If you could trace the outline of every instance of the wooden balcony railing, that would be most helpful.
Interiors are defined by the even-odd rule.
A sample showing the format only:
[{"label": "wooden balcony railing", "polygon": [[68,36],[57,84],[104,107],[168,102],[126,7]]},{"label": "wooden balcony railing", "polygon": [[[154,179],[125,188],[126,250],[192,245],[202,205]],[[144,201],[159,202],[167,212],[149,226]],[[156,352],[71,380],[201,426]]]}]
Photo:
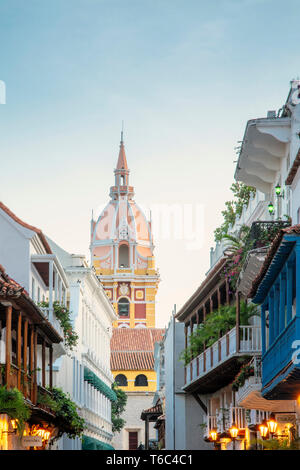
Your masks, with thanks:
[{"label": "wooden balcony railing", "polygon": [[[17,388],[23,393],[24,397],[34,402],[33,389],[33,384],[31,375],[27,373],[22,369],[20,370],[15,364],[11,364],[10,369],[10,388]],[[0,371],[1,369],[0,378],[0,385],[5,385],[5,372],[6,364],[0,364]]]}]

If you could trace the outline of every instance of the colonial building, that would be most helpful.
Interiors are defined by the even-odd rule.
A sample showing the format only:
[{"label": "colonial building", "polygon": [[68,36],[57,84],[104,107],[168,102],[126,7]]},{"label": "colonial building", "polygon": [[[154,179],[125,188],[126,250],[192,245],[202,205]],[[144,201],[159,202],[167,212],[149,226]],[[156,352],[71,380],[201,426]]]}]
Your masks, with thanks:
[{"label": "colonial building", "polygon": [[89,266],[83,255],[70,254],[64,250],[51,240],[48,239],[49,244],[63,267],[69,284],[69,291],[67,304],[71,313],[74,331],[78,336],[78,342],[71,354],[63,356],[56,362],[54,372],[54,384],[70,394],[73,400],[81,411],[81,414],[85,421],[85,429],[83,439],[70,439],[65,436],[59,441],[58,448],[65,450],[76,450],[87,449],[104,450],[113,449],[111,444],[113,436],[112,432],[111,409],[111,403],[116,400],[116,396],[111,387],[114,379],[110,369],[110,342],[112,334],[112,324],[117,318],[116,314],[93,268]]},{"label": "colonial building", "polygon": [[[5,386],[8,391],[15,387],[21,392],[31,415],[25,424],[25,438],[21,442],[16,433],[16,420],[8,420],[9,414],[2,414],[0,420],[0,445],[2,449],[33,448],[46,448],[50,439],[59,431],[55,414],[43,401],[51,397],[51,393],[46,387],[53,387],[53,379],[54,361],[66,352],[63,330],[55,314],[54,307],[55,300],[64,306],[67,298],[68,283],[62,267],[49,245],[45,236],[41,230],[28,224],[20,219],[2,203],[0,203],[0,259],[6,269],[0,267],[0,386]],[[38,303],[47,300],[47,307],[41,308]],[[16,400],[18,392],[12,391]],[[5,406],[2,395],[2,411]],[[6,393],[2,387],[2,394]]]},{"label": "colonial building", "polygon": [[[29,296],[27,292],[5,272],[4,268],[0,264],[0,386],[1,400],[0,423],[0,450],[27,450],[35,448],[41,450],[47,448],[50,438],[54,437],[59,430],[55,414],[41,402],[41,397],[52,397],[46,386],[52,387],[53,381],[53,346],[60,343],[63,339]],[[24,430],[23,438],[21,438],[20,426]],[[27,417],[24,415],[27,408]],[[40,368],[40,374],[36,371]]]},{"label": "colonial building", "polygon": [[[129,172],[122,134],[115,176],[115,183],[110,190],[110,201],[97,219],[91,221],[91,243],[90,247],[92,264],[117,314],[111,345],[111,369],[117,383],[127,392],[128,400],[127,407],[124,415],[126,422],[124,429],[114,439],[115,449],[135,449],[144,439],[144,424],[140,417],[142,410],[151,406],[156,387],[156,374],[154,370],[154,343],[161,338],[162,330],[155,329],[155,300],[160,276],[155,268],[154,248],[151,223],[134,200],[134,189],[129,183]],[[151,437],[155,438],[155,432],[150,430]]]},{"label": "colonial building", "polygon": [[[211,252],[211,267],[200,287],[179,311],[176,318],[185,324],[186,365],[184,391],[195,398],[206,416],[207,422],[203,437],[220,449],[243,449],[268,447],[259,438],[273,437],[278,441],[276,445],[289,445],[299,434],[299,407],[296,400],[299,395],[299,370],[296,351],[298,335],[298,264],[299,225],[289,226],[300,222],[299,178],[300,154],[299,147],[300,117],[299,82],[292,82],[288,97],[283,107],[278,111],[269,111],[266,117],[250,120],[247,124],[241,147],[235,175],[235,179],[256,188],[240,215],[236,217],[234,226],[229,226],[229,234],[240,238],[240,248],[235,250],[225,237]],[[219,334],[201,343],[199,339],[209,317],[217,310],[222,315],[235,311],[236,320],[231,329],[221,327]],[[201,348],[193,348],[193,331],[200,332],[198,338]],[[261,304],[261,321],[256,310],[254,304]],[[241,229],[247,233],[246,239],[241,237]],[[232,278],[237,275],[233,283]]]},{"label": "colonial building", "polygon": [[[52,251],[46,238],[42,231],[35,227],[30,225],[19,218],[6,206],[0,201],[0,257],[1,263],[12,278],[22,286],[28,294],[31,299],[38,304],[43,301],[47,301],[49,306],[42,309],[43,313],[59,334],[63,337],[63,330],[55,314],[53,306],[55,300],[66,306],[67,296],[68,282],[63,269],[57,257]],[[66,352],[63,342],[54,345],[53,354],[53,361]]]}]

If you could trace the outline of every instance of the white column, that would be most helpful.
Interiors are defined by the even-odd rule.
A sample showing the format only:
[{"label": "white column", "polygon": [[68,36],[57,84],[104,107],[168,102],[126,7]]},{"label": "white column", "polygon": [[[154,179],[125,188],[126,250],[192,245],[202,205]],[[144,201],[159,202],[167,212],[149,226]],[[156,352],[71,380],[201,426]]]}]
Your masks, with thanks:
[{"label": "white column", "polygon": [[59,297],[59,302],[62,303],[62,281],[60,277],[59,277],[58,281]]},{"label": "white column", "polygon": [[49,263],[49,321],[52,322],[53,320],[53,260],[50,260]]}]

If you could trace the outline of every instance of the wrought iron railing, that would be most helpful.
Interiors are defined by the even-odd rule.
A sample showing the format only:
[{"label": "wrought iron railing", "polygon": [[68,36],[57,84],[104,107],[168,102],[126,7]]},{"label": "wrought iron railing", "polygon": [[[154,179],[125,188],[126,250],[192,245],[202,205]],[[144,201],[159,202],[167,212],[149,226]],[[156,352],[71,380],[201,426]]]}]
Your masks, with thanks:
[{"label": "wrought iron railing", "polygon": [[273,241],[275,237],[281,229],[288,227],[291,225],[289,221],[277,220],[275,221],[256,221],[252,223],[249,235],[250,239],[253,243],[252,247],[253,249],[269,245]]}]

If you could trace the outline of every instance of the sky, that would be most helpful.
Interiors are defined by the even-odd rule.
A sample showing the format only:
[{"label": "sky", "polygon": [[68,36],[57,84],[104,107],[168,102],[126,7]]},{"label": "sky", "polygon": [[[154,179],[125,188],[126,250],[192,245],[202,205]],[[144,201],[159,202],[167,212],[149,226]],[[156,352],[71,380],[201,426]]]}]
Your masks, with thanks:
[{"label": "sky", "polygon": [[153,221],[156,263],[161,275],[156,308],[157,327],[166,325],[176,303],[177,312],[203,280],[209,268],[210,247],[214,246],[214,229],[221,224],[225,201],[231,198],[230,186],[233,182],[238,141],[242,140],[247,120],[266,116],[268,110],[277,110],[285,103],[291,80],[300,76],[299,25],[300,1],[291,0],[154,0],[0,0],[0,81],[6,85],[6,103],[0,105],[0,199],[23,220],[40,228],[51,238],[69,252],[89,254],[90,221],[92,209],[96,215],[104,203],[108,202],[110,186],[114,183],[113,171],[117,161],[121,127],[124,119],[124,138],[131,183],[135,189],[135,201],[147,210],[164,207],[175,207],[184,215],[192,211],[194,228],[201,236],[197,242],[171,225],[169,233],[162,233],[159,221]]}]

